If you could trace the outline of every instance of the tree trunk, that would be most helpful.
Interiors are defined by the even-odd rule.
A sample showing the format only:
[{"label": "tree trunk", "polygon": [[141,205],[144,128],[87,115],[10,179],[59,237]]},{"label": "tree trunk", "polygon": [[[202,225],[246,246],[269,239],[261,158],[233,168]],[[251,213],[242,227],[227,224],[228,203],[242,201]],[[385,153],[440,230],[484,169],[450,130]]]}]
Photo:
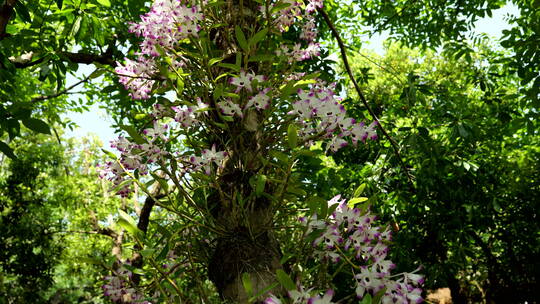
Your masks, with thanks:
[{"label": "tree trunk", "polygon": [[[273,217],[275,211],[270,200],[261,196],[253,199],[253,189],[248,180],[258,174],[268,174],[260,159],[268,159],[268,147],[261,147],[263,132],[258,124],[262,119],[256,111],[248,112],[240,124],[230,125],[228,131],[222,134],[223,138],[214,142],[228,142],[234,150],[219,173],[218,183],[220,188],[207,199],[210,204],[214,204],[212,214],[216,223],[227,232],[217,237],[208,267],[209,278],[215,285],[220,295],[224,300],[236,303],[248,303],[251,297],[259,295],[254,302],[261,303],[271,293],[275,295],[282,295],[286,292],[279,284],[276,278],[276,270],[281,269],[280,260],[282,256],[279,245],[273,232]],[[251,28],[257,33],[262,27],[256,20],[259,2],[251,0],[229,0],[230,7],[225,15],[223,22],[237,25],[243,29]],[[235,63],[236,55],[241,49],[234,41],[234,28],[230,28],[219,28],[210,32],[211,39],[223,52],[225,58],[223,62]],[[255,63],[249,63],[248,70],[258,75],[267,75],[269,71],[265,71],[263,66]],[[248,295],[241,278],[246,274],[250,277],[252,292]],[[273,194],[275,189],[270,183],[266,183],[264,193]],[[210,101],[211,106],[217,108],[212,97]],[[245,199],[244,203],[239,203],[238,198]],[[220,70],[217,74],[225,72]]]},{"label": "tree trunk", "polygon": [[[252,296],[261,294],[255,301],[260,304],[267,296],[267,292],[263,292],[276,282],[276,270],[281,268],[279,247],[271,231],[265,231],[255,236],[246,231],[239,230],[236,234],[233,234],[228,237],[223,237],[217,240],[217,246],[211,260],[209,267],[209,277],[216,286],[220,295],[223,299],[237,303],[248,303],[248,299]],[[248,273],[251,283],[252,289],[252,293],[248,295],[242,282],[242,276]],[[279,294],[283,292],[278,285],[269,291],[275,294]]]},{"label": "tree trunk", "polygon": [[[224,169],[220,181],[221,190],[232,197],[232,201],[224,200],[217,192],[210,196],[209,201],[219,203],[214,208],[213,216],[215,220],[226,232],[215,240],[216,244],[208,266],[209,279],[215,284],[221,297],[225,300],[237,303],[248,303],[248,299],[259,294],[255,302],[260,304],[267,297],[269,292],[275,295],[281,295],[285,292],[280,286],[276,278],[276,270],[281,269],[280,260],[282,256],[279,245],[273,232],[273,222],[274,210],[270,200],[262,196],[239,203],[237,197],[252,197],[252,187],[249,183],[249,179],[255,175],[256,170],[242,170],[235,166],[238,162],[238,157],[243,158],[247,155],[256,156],[251,146],[244,149],[242,155],[232,155]],[[241,279],[244,274],[249,275],[252,291],[249,296],[246,292]],[[273,193],[272,185],[266,184],[265,192]],[[248,157],[248,162],[252,165],[255,158]],[[257,168],[259,165],[245,167]]]}]

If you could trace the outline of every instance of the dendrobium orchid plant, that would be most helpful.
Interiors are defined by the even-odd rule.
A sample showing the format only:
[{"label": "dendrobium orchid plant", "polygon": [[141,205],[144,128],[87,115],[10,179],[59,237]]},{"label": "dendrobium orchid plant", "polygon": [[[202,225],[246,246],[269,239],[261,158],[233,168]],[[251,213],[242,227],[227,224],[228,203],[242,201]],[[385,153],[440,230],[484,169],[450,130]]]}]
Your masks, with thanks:
[{"label": "dendrobium orchid plant", "polygon": [[[336,91],[336,84],[322,79],[319,73],[308,74],[300,71],[302,64],[321,55],[321,47],[317,40],[317,11],[323,7],[322,0],[274,0],[245,2],[239,7],[227,8],[223,2],[207,0],[154,0],[148,13],[130,27],[130,31],[141,38],[139,50],[132,59],[127,58],[115,68],[119,79],[134,100],[156,100],[141,132],[132,127],[123,126],[130,136],[121,136],[110,144],[119,153],[117,159],[101,165],[101,176],[113,182],[118,195],[126,197],[132,193],[135,184],[152,197],[141,180],[155,178],[162,186],[183,196],[187,208],[192,208],[198,216],[215,219],[204,224],[213,231],[237,231],[245,225],[256,226],[257,219],[249,224],[245,214],[259,210],[270,212],[269,223],[282,202],[298,151],[305,151],[322,142],[328,151],[335,152],[348,145],[355,146],[377,138],[377,122],[365,123],[349,116]],[[317,212],[299,220],[307,234],[318,233],[312,242],[313,259],[335,263],[345,260],[352,270],[351,284],[355,284],[356,296],[361,299],[367,294],[379,296],[381,303],[420,303],[423,277],[414,273],[405,273],[398,279],[389,272],[396,266],[386,258],[391,235],[389,230],[375,226],[375,216],[365,209],[354,208],[338,196],[328,202],[328,208],[334,208],[332,215],[317,217]],[[334,290],[305,289],[298,281],[297,289],[280,294],[267,289],[265,303],[333,303]],[[131,292],[130,301],[120,296],[119,291],[126,287],[124,274],[116,278],[108,277],[104,293],[113,300],[125,303],[144,303],[138,292]],[[192,196],[193,184],[215,193],[221,209],[217,214],[200,207]],[[228,177],[239,173],[250,180],[238,185]],[[299,39],[294,41],[283,38],[286,32],[296,32]],[[218,292],[224,297],[231,297],[223,285]],[[292,157],[284,163],[276,153]],[[164,91],[173,92],[162,97]]]}]

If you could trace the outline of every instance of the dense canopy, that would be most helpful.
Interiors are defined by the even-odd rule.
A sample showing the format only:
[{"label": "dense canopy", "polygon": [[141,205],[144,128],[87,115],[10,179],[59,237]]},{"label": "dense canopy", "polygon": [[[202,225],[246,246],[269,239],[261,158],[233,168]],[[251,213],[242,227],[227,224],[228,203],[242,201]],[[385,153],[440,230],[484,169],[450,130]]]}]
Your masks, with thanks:
[{"label": "dense canopy", "polygon": [[[540,140],[538,124],[540,101],[540,1],[482,1],[192,0],[0,0],[0,291],[0,303],[408,303],[433,302],[438,288],[450,288],[453,303],[535,303],[538,298],[540,235]],[[67,138],[66,131],[75,127],[68,113],[88,111],[94,104],[107,111],[119,138],[107,144],[94,137]],[[509,27],[498,40],[474,32],[474,23],[512,4],[520,14],[506,17]],[[379,34],[389,35],[383,55],[365,49],[366,41]]]}]

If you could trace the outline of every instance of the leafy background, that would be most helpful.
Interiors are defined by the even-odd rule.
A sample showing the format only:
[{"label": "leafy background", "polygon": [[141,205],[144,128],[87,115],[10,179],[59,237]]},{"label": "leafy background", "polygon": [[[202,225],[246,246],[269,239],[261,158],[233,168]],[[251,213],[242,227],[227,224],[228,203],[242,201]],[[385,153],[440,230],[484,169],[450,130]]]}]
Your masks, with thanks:
[{"label": "leafy background", "polygon": [[[373,209],[395,230],[393,259],[403,271],[423,264],[427,289],[450,287],[455,303],[479,302],[514,303],[539,299],[535,286],[540,272],[539,255],[540,149],[538,126],[540,75],[540,1],[514,1],[520,14],[508,21],[512,28],[504,31],[501,41],[492,41],[480,35],[467,36],[476,21],[505,5],[506,1],[374,1],[325,2],[326,10],[346,40],[353,71],[368,101],[384,127],[398,144],[401,155],[396,155],[384,138],[364,149],[346,148],[335,154],[326,154],[324,145],[314,155],[301,157],[292,182],[304,191],[328,199],[339,193],[350,195],[362,183]],[[12,3],[11,18],[1,28],[0,55],[0,177],[0,302],[105,303],[99,287],[112,265],[114,255],[124,254],[115,242],[123,231],[106,218],[120,209],[136,212],[137,198],[130,202],[107,195],[108,186],[96,179],[95,165],[104,160],[95,139],[66,140],[63,131],[75,125],[62,115],[68,111],[85,112],[96,103],[111,114],[116,130],[124,122],[138,123],[135,115],[150,107],[155,99],[133,102],[118,84],[113,69],[115,62],[133,54],[136,41],[127,32],[128,21],[135,21],[149,3],[141,0],[119,1],[100,0],[62,1],[30,0],[26,1],[3,1],[2,12]],[[371,119],[340,67],[334,69],[331,61],[309,62],[305,70],[323,70],[327,80],[338,79],[348,112],[358,119]],[[384,57],[364,50],[362,37],[385,32],[390,36]],[[79,79],[80,85],[74,88],[66,84],[66,77],[89,69],[93,72]],[[337,50],[326,27],[321,22],[320,31],[329,53]],[[152,219],[151,233],[172,220],[157,212]],[[67,98],[75,89],[84,95],[79,99]],[[292,249],[296,244],[284,243],[284,251]],[[337,276],[333,284],[345,287]],[[184,281],[185,289],[192,287],[189,281]]]}]

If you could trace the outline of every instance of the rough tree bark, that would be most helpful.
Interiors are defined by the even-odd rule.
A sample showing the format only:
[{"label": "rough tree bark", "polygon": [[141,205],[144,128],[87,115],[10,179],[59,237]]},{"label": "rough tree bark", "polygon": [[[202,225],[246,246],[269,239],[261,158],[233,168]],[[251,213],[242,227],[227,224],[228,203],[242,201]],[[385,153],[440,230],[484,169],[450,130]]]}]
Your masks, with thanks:
[{"label": "rough tree bark", "polygon": [[[280,263],[281,251],[272,228],[274,212],[272,202],[263,196],[246,202],[240,208],[237,199],[249,197],[253,190],[249,182],[250,178],[265,170],[259,158],[268,158],[266,146],[261,146],[262,131],[256,127],[261,118],[255,111],[248,114],[243,123],[238,123],[225,134],[220,134],[221,138],[218,142],[231,142],[235,148],[219,175],[218,183],[219,187],[207,200],[214,205],[213,214],[214,220],[225,230],[225,234],[217,238],[215,247],[208,266],[208,274],[223,299],[236,303],[248,303],[248,297],[242,283],[242,274],[248,273],[253,287],[253,295],[257,295],[275,284],[276,286],[269,291],[278,296],[284,292],[277,282],[275,271],[282,268]],[[211,33],[212,39],[232,64],[240,47],[230,43],[234,40],[234,24],[244,29],[256,25],[255,12],[260,4],[251,0],[229,0],[225,20],[230,27]],[[269,75],[268,66],[255,64],[249,66],[250,71],[258,75]],[[267,183],[265,193],[273,193],[273,186]],[[267,296],[266,292],[256,300],[260,302]],[[215,101],[209,100],[210,105],[215,106]]]},{"label": "rough tree bark", "polygon": [[[219,195],[218,191],[208,199],[219,202],[214,209],[213,215],[215,220],[227,232],[216,240],[216,245],[208,269],[209,277],[214,283],[223,299],[238,303],[248,303],[248,296],[245,291],[242,282],[242,274],[247,273],[251,280],[253,288],[253,295],[257,295],[277,282],[276,277],[276,270],[282,268],[280,263],[281,251],[272,229],[273,213],[272,204],[268,199],[261,197],[245,202],[243,208],[239,208],[239,204],[233,200],[239,197],[248,198],[253,190],[248,180],[254,176],[261,166],[257,158],[265,155],[256,143],[257,131],[249,134],[237,155],[231,155],[223,171],[219,182],[222,192],[231,194],[233,201]],[[278,285],[270,291],[274,294],[281,294],[283,291]],[[274,190],[271,185],[267,185],[265,191],[271,194]],[[262,295],[258,300],[262,301],[266,295]]]}]

